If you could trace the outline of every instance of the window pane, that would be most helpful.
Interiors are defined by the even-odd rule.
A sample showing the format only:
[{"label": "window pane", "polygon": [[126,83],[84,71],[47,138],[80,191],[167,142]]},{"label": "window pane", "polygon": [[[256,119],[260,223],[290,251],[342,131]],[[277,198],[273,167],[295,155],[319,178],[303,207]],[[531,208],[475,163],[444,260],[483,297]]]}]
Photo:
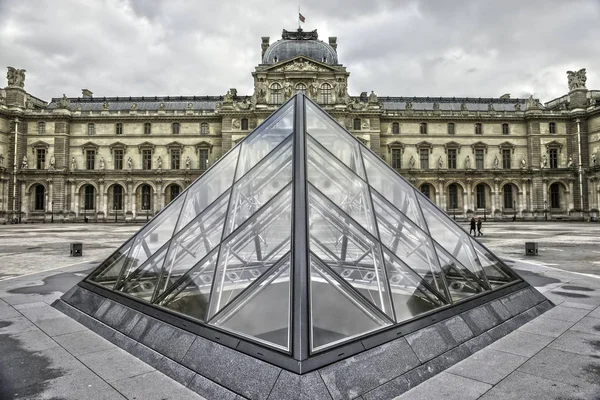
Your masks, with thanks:
[{"label": "window pane", "polygon": [[392,168],[399,169],[401,168],[401,149],[391,149],[391,154]]},{"label": "window pane", "polygon": [[429,149],[421,149],[419,150],[420,160],[420,168],[425,170],[429,169]]},{"label": "window pane", "polygon": [[476,149],[475,151],[476,165],[476,169],[479,170],[483,170],[484,168],[484,150],[482,149]]},{"label": "window pane", "polygon": [[89,278],[92,281],[111,289],[113,288],[122,270],[128,262],[128,258],[127,257],[134,240],[134,238],[132,238],[119,249],[103,262]]}]

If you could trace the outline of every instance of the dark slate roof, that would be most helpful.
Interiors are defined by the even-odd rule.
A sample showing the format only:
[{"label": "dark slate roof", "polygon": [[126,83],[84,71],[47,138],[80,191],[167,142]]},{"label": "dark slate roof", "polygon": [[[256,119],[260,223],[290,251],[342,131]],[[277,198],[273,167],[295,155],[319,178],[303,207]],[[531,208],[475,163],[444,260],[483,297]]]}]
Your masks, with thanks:
[{"label": "dark slate roof", "polygon": [[[108,111],[128,111],[135,102],[138,111],[153,110],[158,110],[161,103],[165,104],[165,110],[187,110],[188,103],[192,103],[194,110],[214,110],[217,103],[223,100],[223,96],[165,96],[163,97],[124,97],[80,98],[69,98],[71,105],[71,110],[75,110],[79,104],[82,111],[103,111],[105,101],[109,104]],[[60,98],[53,98],[47,107],[50,109],[57,108]]]},{"label": "dark slate roof", "polygon": [[262,64],[276,64],[293,58],[300,55],[330,65],[336,65],[338,62],[336,50],[327,43],[317,39],[318,37],[316,30],[309,32],[303,32],[299,30],[296,32],[290,32],[283,30],[282,39],[275,42],[268,47],[264,54]]},{"label": "dark slate roof", "polygon": [[515,111],[515,106],[517,103],[521,104],[521,110],[525,112],[526,106],[526,99],[520,99],[482,98],[434,97],[378,97],[382,103],[385,110],[405,110],[407,101],[412,103],[412,109],[416,111],[423,110],[434,110],[434,103],[438,103],[440,111],[448,111],[452,110],[461,111],[461,105],[464,103],[469,111],[488,111],[489,104],[492,104],[495,111]]}]

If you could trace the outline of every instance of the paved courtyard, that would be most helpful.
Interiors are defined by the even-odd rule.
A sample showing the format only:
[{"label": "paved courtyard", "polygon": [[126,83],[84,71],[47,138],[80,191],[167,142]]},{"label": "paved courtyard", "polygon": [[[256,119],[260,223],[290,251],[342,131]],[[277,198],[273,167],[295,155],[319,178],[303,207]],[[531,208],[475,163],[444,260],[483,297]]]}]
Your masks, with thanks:
[{"label": "paved courtyard", "polygon": [[[175,375],[169,377],[143,361],[145,353],[139,349],[128,349],[129,353],[117,347],[118,337],[101,337],[49,306],[141,226],[135,225],[54,224],[40,225],[0,226],[0,391],[0,399],[84,399],[88,400],[101,399],[202,399],[193,392],[199,381],[192,375],[185,379]],[[464,359],[451,367],[403,394],[400,399],[511,399],[600,399],[600,268],[597,243],[600,236],[600,224],[580,223],[485,223],[483,241],[557,306],[482,350]],[[525,258],[523,242],[538,241],[541,256]],[[69,242],[84,242],[84,258],[69,258]],[[363,400],[382,398],[363,396]],[[170,362],[166,359],[151,362]]]}]

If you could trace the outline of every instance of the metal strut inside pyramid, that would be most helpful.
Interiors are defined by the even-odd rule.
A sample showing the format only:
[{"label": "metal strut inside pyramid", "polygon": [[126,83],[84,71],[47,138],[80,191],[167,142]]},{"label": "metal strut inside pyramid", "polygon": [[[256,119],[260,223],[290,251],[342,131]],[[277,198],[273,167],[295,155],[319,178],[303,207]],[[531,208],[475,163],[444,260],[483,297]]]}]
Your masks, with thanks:
[{"label": "metal strut inside pyramid", "polygon": [[521,279],[484,247],[468,235],[429,200],[317,106],[301,94],[297,94],[190,186],[90,275],[86,281],[169,312],[200,325],[279,352],[285,357],[301,361],[339,345],[381,333],[396,325],[451,307],[469,297],[478,296]]}]

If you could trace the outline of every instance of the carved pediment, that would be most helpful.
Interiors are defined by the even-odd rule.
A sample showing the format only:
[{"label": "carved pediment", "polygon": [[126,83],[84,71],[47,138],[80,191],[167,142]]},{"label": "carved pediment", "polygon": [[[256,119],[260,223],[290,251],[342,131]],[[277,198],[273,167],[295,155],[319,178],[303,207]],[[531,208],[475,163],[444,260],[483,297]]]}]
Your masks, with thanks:
[{"label": "carved pediment", "polygon": [[421,141],[415,145],[418,150],[424,148],[428,148],[430,151],[431,154],[433,151],[433,144],[429,142],[425,141]]},{"label": "carved pediment", "polygon": [[139,152],[141,153],[143,149],[149,149],[154,150],[156,145],[150,142],[146,141],[137,145]]},{"label": "carved pediment", "polygon": [[[209,142],[205,141],[203,141],[196,143],[194,146],[196,150],[197,153],[199,149],[204,149],[208,148],[210,151],[211,154],[214,145]],[[242,139],[241,137],[238,141]]]},{"label": "carved pediment", "polygon": [[334,71],[335,69],[328,65],[302,56],[299,56],[294,58],[273,66],[266,69],[267,71],[278,72],[286,72],[290,71],[297,72],[325,72]]},{"label": "carved pediment", "polygon": [[396,141],[391,142],[387,144],[388,148],[399,148],[404,149],[405,145],[401,142],[396,140]]},{"label": "carved pediment", "polygon": [[31,149],[42,148],[48,149],[50,144],[43,141],[39,140],[29,145],[33,148]]},{"label": "carved pediment", "polygon": [[169,150],[174,149],[176,149],[183,150],[184,146],[182,143],[175,141],[166,144],[166,146]]},{"label": "carved pediment", "polygon": [[479,141],[472,144],[471,145],[473,153],[475,152],[475,149],[484,149],[486,154],[488,150],[488,146],[485,142]]},{"label": "carved pediment", "polygon": [[451,141],[444,144],[444,149],[447,154],[447,149],[457,149],[457,152],[460,153],[460,149],[462,145],[460,143],[453,141]]},{"label": "carved pediment", "polygon": [[516,146],[516,145],[510,142],[507,141],[500,143],[498,146],[500,150],[507,149],[511,149],[513,153],[514,153]]},{"label": "carved pediment", "polygon": [[82,153],[86,153],[84,152],[88,150],[92,150],[96,151],[99,149],[99,145],[96,144],[92,142],[86,142],[81,146],[82,150]]},{"label": "carved pediment", "polygon": [[113,150],[118,149],[122,150],[126,150],[127,146],[126,144],[117,141],[109,145],[109,148],[112,155]]},{"label": "carved pediment", "polygon": [[562,150],[563,144],[555,140],[552,141],[547,143],[545,143],[546,151],[549,152],[547,151],[551,148],[558,148],[560,153]]}]

